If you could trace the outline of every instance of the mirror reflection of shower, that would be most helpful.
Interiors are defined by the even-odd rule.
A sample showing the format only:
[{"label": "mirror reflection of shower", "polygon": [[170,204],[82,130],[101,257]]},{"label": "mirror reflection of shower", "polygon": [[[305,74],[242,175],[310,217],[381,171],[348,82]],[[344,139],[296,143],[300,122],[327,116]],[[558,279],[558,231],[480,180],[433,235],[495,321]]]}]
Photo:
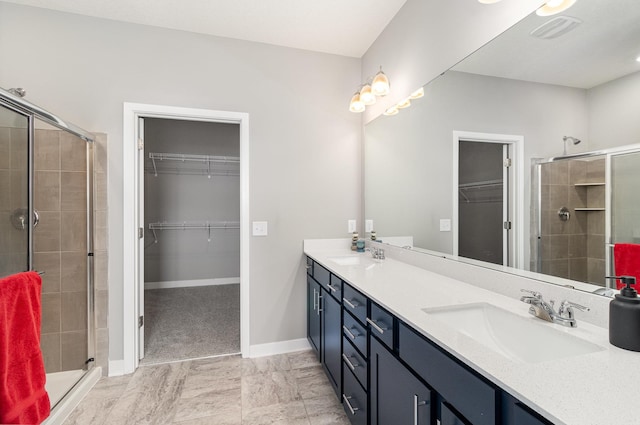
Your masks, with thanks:
[{"label": "mirror reflection of shower", "polygon": [[581,141],[581,140],[571,136],[565,136],[563,137],[564,147],[563,152],[563,156],[566,156],[567,154],[567,141],[569,141],[573,143],[573,145],[577,145],[582,142]]}]

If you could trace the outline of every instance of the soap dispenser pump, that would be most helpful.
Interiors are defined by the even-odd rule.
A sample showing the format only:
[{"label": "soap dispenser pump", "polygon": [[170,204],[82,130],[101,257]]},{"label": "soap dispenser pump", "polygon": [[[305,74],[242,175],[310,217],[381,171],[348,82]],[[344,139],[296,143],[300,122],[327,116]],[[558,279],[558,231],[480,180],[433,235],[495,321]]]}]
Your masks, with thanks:
[{"label": "soap dispenser pump", "polygon": [[606,278],[618,279],[627,286],[622,288],[619,294],[610,302],[609,323],[609,337],[610,343],[620,348],[640,352],[640,299],[636,290],[630,286],[636,284],[636,278],[632,276],[615,276]]}]

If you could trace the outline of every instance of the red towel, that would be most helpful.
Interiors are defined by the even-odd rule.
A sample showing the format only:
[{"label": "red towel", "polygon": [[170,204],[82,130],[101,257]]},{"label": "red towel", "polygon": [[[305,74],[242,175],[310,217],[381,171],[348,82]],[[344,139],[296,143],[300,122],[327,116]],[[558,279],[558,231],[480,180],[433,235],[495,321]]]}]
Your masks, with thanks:
[{"label": "red towel", "polygon": [[26,272],[13,275],[0,280],[0,424],[39,424],[50,415],[50,401],[45,389],[46,378],[42,353],[40,346],[41,312],[41,277],[35,272]]},{"label": "red towel", "polygon": [[[636,278],[636,285],[631,285],[637,290],[639,289],[638,285],[640,282],[640,245],[636,244],[621,243],[614,245],[614,256],[615,272],[616,276],[632,276]],[[621,289],[625,286],[617,279],[617,289]]]}]

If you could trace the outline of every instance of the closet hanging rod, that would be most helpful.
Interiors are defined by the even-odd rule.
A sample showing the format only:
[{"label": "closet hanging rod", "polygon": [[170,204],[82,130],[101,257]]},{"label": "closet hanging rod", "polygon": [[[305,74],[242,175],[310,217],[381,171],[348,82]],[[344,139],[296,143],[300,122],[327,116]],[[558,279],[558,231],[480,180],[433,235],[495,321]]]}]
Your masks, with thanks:
[{"label": "closet hanging rod", "polygon": [[154,238],[154,243],[158,243],[158,239],[156,230],[180,230],[203,229],[207,230],[208,234],[207,242],[211,242],[211,238],[212,230],[219,229],[239,229],[240,227],[239,222],[231,221],[217,221],[215,222],[184,222],[180,223],[162,222],[149,223],[149,229],[152,233]]},{"label": "closet hanging rod", "polygon": [[217,176],[239,176],[240,174],[238,170],[219,170],[213,169],[211,172],[207,169],[194,169],[173,167],[169,167],[155,168],[147,167],[146,171],[155,175],[160,174],[167,174],[190,175]]},{"label": "closet hanging rod", "polygon": [[166,160],[200,162],[207,163],[211,162],[216,163],[228,163],[239,164],[241,158],[232,156],[221,156],[205,155],[185,154],[167,153],[163,153],[149,152],[149,159]]}]

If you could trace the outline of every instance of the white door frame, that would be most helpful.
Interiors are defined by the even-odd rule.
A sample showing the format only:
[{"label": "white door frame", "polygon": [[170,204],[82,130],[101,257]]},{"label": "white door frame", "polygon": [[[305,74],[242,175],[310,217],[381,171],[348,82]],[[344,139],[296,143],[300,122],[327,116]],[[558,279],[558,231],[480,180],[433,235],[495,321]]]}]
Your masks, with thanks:
[{"label": "white door frame", "polygon": [[123,118],[123,238],[123,327],[124,373],[131,373],[137,368],[139,360],[138,305],[139,298],[138,289],[145,282],[139,282],[138,273],[138,213],[138,187],[139,183],[138,144],[136,137],[139,117],[174,119],[208,122],[234,123],[240,126],[240,281],[240,307],[241,313],[240,324],[242,357],[247,357],[249,353],[249,335],[250,327],[249,290],[250,286],[249,273],[249,241],[249,113],[208,110],[159,105],[131,103],[125,102]]},{"label": "white door frame", "polygon": [[511,193],[515,211],[512,221],[513,234],[514,258],[515,262],[511,267],[520,268],[524,267],[524,143],[524,137],[520,135],[511,135],[461,131],[453,131],[453,176],[452,197],[453,201],[452,212],[453,255],[458,256],[458,237],[459,233],[458,220],[459,209],[458,202],[459,166],[459,141],[467,141],[510,144],[513,150],[512,165],[514,169]]}]

